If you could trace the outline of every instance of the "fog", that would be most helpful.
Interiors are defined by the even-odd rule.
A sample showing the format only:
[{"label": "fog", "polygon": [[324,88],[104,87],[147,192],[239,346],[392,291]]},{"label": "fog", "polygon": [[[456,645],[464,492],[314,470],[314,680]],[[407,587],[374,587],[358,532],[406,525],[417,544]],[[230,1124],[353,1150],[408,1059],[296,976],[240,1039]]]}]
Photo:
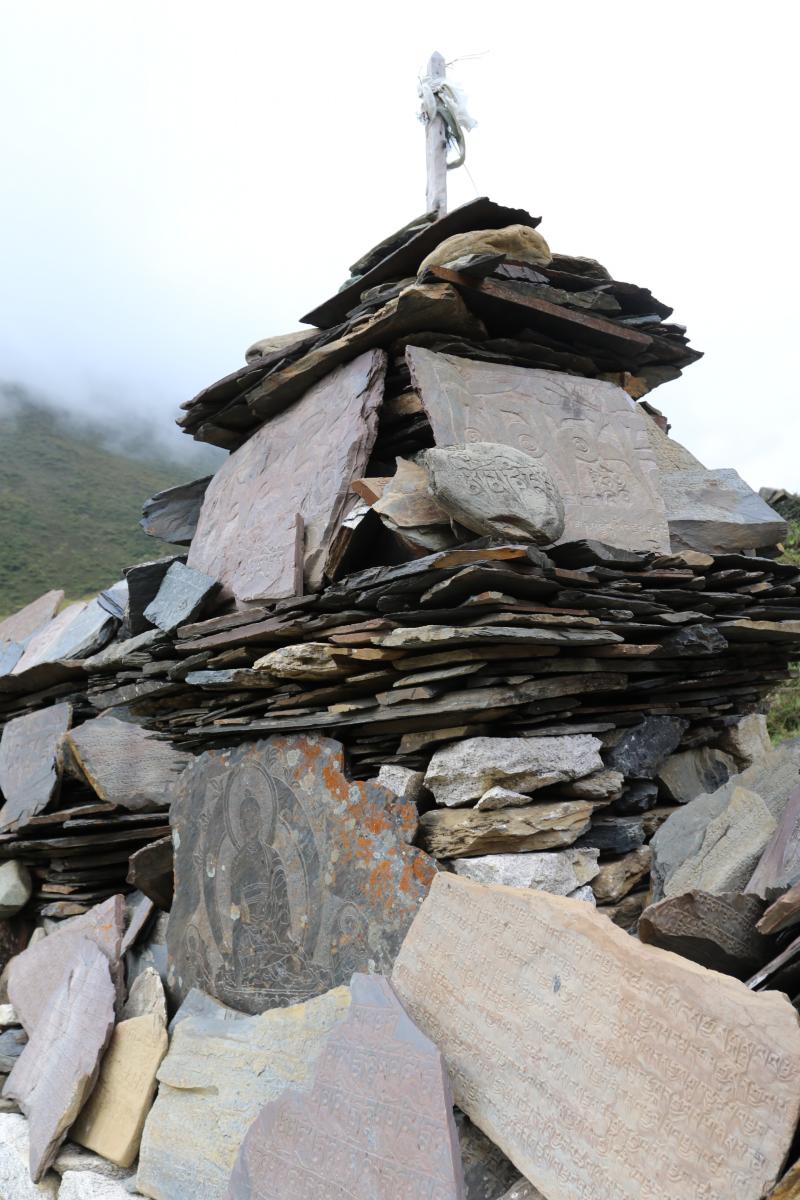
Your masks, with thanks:
[{"label": "fog", "polygon": [[160,437],[172,438],[179,403],[241,363],[251,340],[298,327],[298,317],[335,290],[360,252],[424,209],[424,138],[417,117],[416,77],[433,49],[444,52],[479,124],[468,139],[467,170],[450,173],[451,206],[480,194],[543,215],[541,230],[554,250],[598,257],[615,275],[647,286],[670,305],[706,358],[650,397],[673,421],[673,434],[710,467],[735,466],[753,486],[772,484],[800,490],[795,368],[790,326],[797,261],[795,211],[796,18],[789,4],[592,2],[560,0],[527,4],[415,3],[288,7],[238,0],[224,4],[183,0],[6,0],[0,7],[0,249],[4,286],[0,294],[0,378],[24,383],[84,412],[145,414]]}]

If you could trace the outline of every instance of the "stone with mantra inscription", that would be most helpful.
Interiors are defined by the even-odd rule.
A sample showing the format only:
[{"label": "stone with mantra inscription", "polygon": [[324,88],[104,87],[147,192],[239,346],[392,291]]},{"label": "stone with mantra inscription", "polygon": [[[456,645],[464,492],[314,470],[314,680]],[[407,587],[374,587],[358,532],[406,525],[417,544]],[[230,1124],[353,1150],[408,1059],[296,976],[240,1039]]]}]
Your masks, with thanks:
[{"label": "stone with mantra inscription", "polygon": [[116,895],[90,909],[87,913],[64,923],[51,934],[33,944],[11,961],[8,976],[8,995],[24,1028],[30,1036],[52,1005],[52,1000],[74,969],[75,956],[85,939],[97,945],[116,977],[123,933],[125,910],[123,896]]},{"label": "stone with mantra inscription", "polygon": [[757,924],[764,911],[765,902],[757,896],[734,893],[714,895],[696,889],[661,901],[645,909],[639,920],[638,933],[641,941],[681,955],[709,968],[745,980],[770,958],[771,942],[757,930]]},{"label": "stone with mantra inscription", "polygon": [[624,391],[612,383],[545,370],[480,362],[410,346],[405,353],[413,383],[429,417],[437,447],[489,442],[515,447],[547,467],[565,506],[564,540],[596,539],[624,549],[670,553],[670,541],[664,504],[659,488],[657,467],[646,426],[648,419]]},{"label": "stone with mantra inscription", "polygon": [[375,349],[338,368],[314,386],[292,406],[269,421],[227,459],[207,487],[187,566],[221,581],[226,593],[243,602],[297,595],[295,514],[302,519],[305,535],[302,576],[309,591],[320,587],[326,555],[340,524],[357,497],[347,495],[351,481],[364,473],[377,431],[378,408],[382,398],[386,353]]},{"label": "stone with mantra inscription", "polygon": [[71,723],[72,709],[70,703],[61,703],[11,719],[4,727],[0,744],[0,791],[6,802],[0,810],[0,832],[11,832],[25,825],[32,817],[45,810],[56,795],[60,780],[59,746]]},{"label": "stone with mantra inscription", "polygon": [[82,724],[68,735],[64,744],[78,769],[100,799],[132,811],[143,811],[166,807],[169,803],[170,788],[192,758],[190,754],[175,749],[167,742],[154,738],[150,732],[134,722],[120,720],[107,713]]},{"label": "stone with mantra inscription", "polygon": [[311,1196],[333,1194],[360,1200],[396,1200],[401,1197],[437,1200],[465,1200],[464,1184],[451,1092],[442,1057],[435,1045],[416,1028],[385,978],[355,973],[351,983],[351,1003],[346,1019],[332,1030],[321,1051],[310,1088],[287,1091],[263,1109],[247,1132],[231,1176],[227,1200],[306,1200]]},{"label": "stone with mantra inscription", "polygon": [[122,1167],[129,1167],[137,1157],[143,1128],[154,1099],[157,1085],[156,1073],[168,1049],[168,1038],[164,1020],[158,1015],[151,1013],[118,1022],[102,1062],[99,1077],[92,1093],[71,1130],[70,1139]]},{"label": "stone with mantra inscription", "polygon": [[302,1004],[250,1016],[231,1010],[198,992],[192,992],[172,1023],[170,1049],[158,1072],[159,1090],[142,1137],[137,1182],[138,1191],[157,1200],[187,1200],[187,1196],[205,1200],[224,1200],[239,1147],[250,1125],[265,1105],[280,1096],[286,1088],[303,1087],[313,1074],[313,1068],[331,1030],[346,1017],[351,1001],[350,989],[342,986]]},{"label": "stone with mantra inscription", "polygon": [[564,504],[546,464],[513,446],[487,441],[426,450],[420,457],[430,477],[432,495],[457,521],[473,532],[486,536],[520,538],[540,544],[556,542],[563,535],[565,521]]},{"label": "stone with mantra inscription", "polygon": [[794,1136],[800,1105],[796,1082],[800,1064],[800,1025],[786,997],[776,992],[754,994],[740,982],[636,941],[586,904],[540,892],[478,884],[443,873],[436,878],[395,964],[391,981],[411,1017],[443,1052],[457,1103],[549,1200],[610,1197],[622,1200],[758,1200],[775,1182]]},{"label": "stone with mantra inscription", "polygon": [[55,1158],[59,1147],[91,1091],[97,1076],[101,1057],[113,1030],[116,994],[107,959],[96,944],[80,937],[73,946],[72,963],[52,995],[5,1085],[2,1096],[14,1099],[28,1118],[30,1134],[30,1174],[35,1183],[42,1178]]},{"label": "stone with mantra inscription", "polygon": [[227,750],[207,752],[189,764],[175,788],[171,814],[175,851],[175,892],[167,933],[170,989],[174,1000],[182,1001],[193,986],[244,1012],[257,1013],[273,1007],[305,1001],[349,980],[356,970],[388,971],[437,869],[432,859],[410,844],[417,830],[417,809],[374,781],[352,782],[344,776],[344,754],[340,743],[319,736],[279,736]]}]

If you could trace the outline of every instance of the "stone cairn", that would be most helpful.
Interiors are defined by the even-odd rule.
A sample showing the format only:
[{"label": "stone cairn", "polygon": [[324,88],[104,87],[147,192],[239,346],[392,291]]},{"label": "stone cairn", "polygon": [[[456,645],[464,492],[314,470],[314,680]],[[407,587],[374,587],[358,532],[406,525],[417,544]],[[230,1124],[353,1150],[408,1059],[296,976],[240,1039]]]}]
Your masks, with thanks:
[{"label": "stone cairn", "polygon": [[800,744],[770,747],[762,711],[800,646],[800,571],[779,559],[785,521],[732,470],[709,470],[674,440],[648,395],[699,357],[665,304],[589,259],[551,253],[530,214],[479,199],[437,220],[423,216],[361,258],[338,294],[302,318],[311,329],[256,342],[242,367],[183,406],[182,428],[231,452],[217,474],[147,500],[143,528],[183,552],[135,566],[94,600],[67,605],[55,590],[0,623],[0,1107],[1,1199],[323,1200],[798,1200],[800,1167],[789,1167],[800,1111]]}]

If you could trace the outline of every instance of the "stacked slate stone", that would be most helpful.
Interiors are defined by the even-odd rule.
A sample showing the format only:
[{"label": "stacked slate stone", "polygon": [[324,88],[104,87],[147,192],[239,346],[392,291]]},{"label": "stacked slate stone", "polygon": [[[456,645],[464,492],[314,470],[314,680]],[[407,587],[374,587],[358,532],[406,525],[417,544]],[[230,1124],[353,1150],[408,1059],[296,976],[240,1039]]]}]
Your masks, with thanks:
[{"label": "stacked slate stone", "polygon": [[667,306],[588,259],[552,254],[529,214],[479,200],[437,221],[422,217],[359,260],[342,291],[303,319],[317,328],[255,343],[244,366],[184,406],[183,428],[232,452],[215,476],[158,494],[145,504],[143,528],[186,553],[135,565],[95,600],[58,611],[64,596],[52,592],[0,625],[0,1071],[0,1195],[169,1200],[304,1200],[321,1195],[374,1200],[759,1200],[797,1197],[797,1170],[773,1193],[798,1126],[800,1049],[800,978],[800,744],[768,745],[764,704],[800,645],[800,570],[779,558],[785,522],[731,470],[708,470],[669,436],[668,422],[644,397],[697,358]]}]

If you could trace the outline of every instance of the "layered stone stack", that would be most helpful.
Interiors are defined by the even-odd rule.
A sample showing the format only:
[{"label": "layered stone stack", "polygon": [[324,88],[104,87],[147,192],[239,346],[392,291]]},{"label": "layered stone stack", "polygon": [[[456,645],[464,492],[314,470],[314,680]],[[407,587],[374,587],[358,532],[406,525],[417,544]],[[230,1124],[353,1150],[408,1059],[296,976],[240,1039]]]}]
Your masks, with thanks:
[{"label": "layered stone stack", "polygon": [[552,254],[529,214],[478,200],[436,222],[422,218],[356,263],[346,287],[304,319],[317,329],[255,343],[245,366],[186,404],[182,426],[232,452],[216,475],[151,498],[143,528],[186,552],[135,566],[93,601],[64,608],[56,591],[0,624],[0,992],[5,1106],[0,1141],[0,1169],[21,1195],[201,1197],[491,1200],[760,1199],[777,1180],[796,1128],[800,1035],[790,999],[800,994],[799,746],[770,747],[762,711],[800,644],[800,571],[779,559],[785,522],[731,470],[708,470],[669,436],[668,422],[644,397],[697,358],[667,306],[588,259]]}]

